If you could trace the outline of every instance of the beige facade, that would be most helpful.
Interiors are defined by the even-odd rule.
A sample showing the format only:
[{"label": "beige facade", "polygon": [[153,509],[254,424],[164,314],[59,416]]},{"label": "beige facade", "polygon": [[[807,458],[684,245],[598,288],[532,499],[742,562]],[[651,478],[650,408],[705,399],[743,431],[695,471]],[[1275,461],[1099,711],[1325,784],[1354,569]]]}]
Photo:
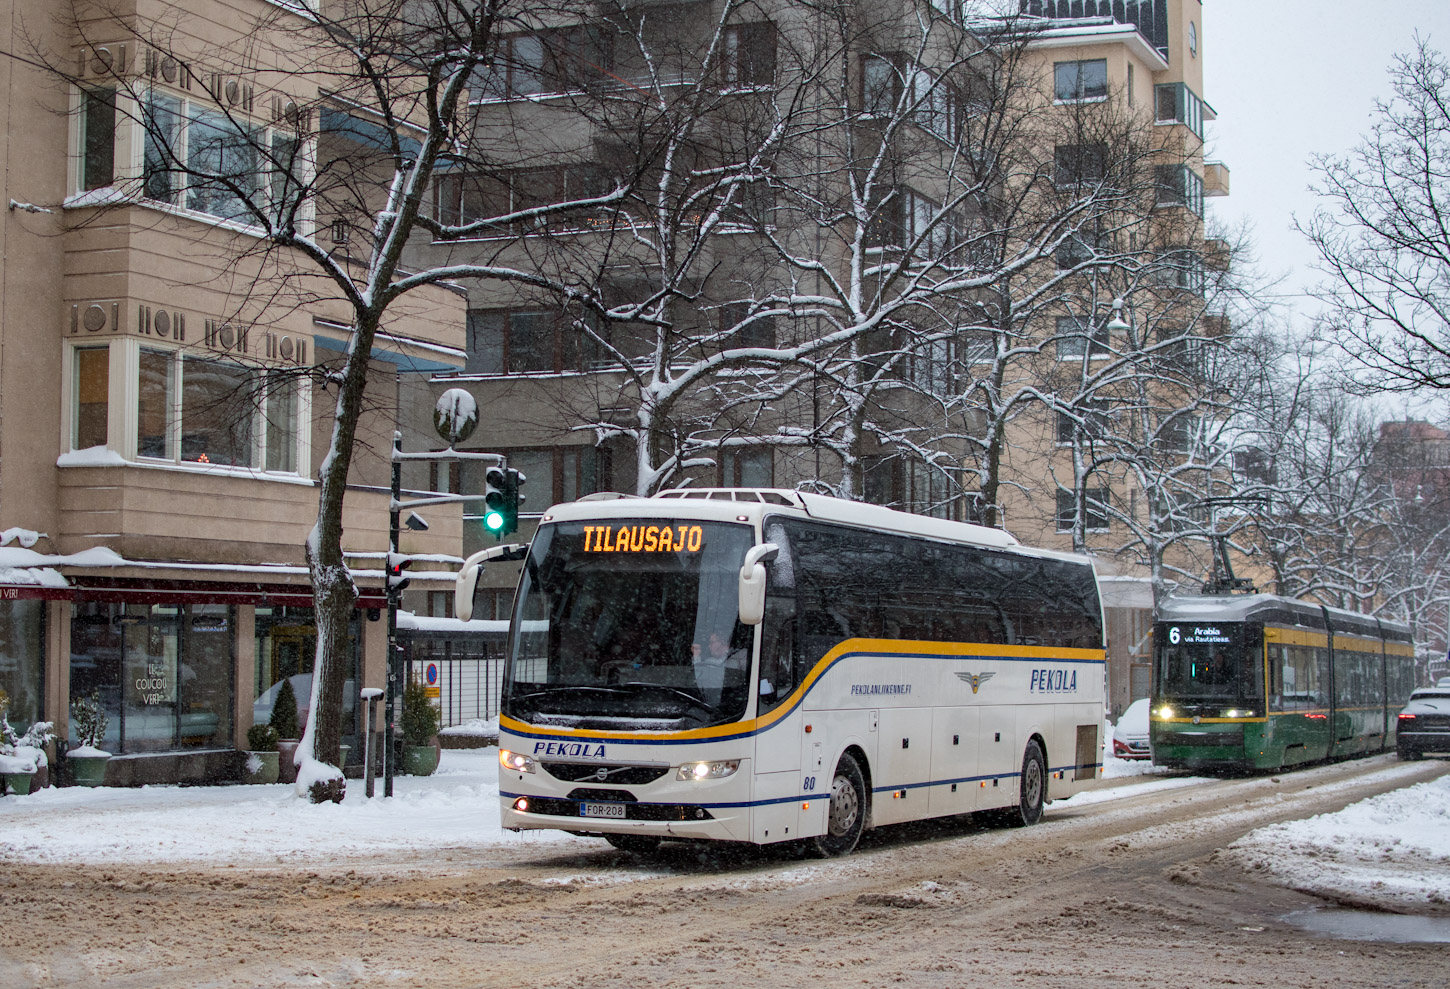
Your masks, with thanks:
[{"label": "beige facade", "polygon": [[[145,121],[169,121],[176,140],[203,149],[203,135],[227,134],[227,117],[313,160],[332,142],[325,80],[296,48],[307,21],[285,5],[259,0],[61,4],[13,0],[0,33],[5,50],[52,66],[53,72],[12,57],[2,78],[5,134],[0,250],[0,555],[0,684],[11,697],[11,723],[51,720],[67,741],[71,701],[95,693],[110,716],[108,781],[117,783],[223,777],[235,774],[255,707],[283,677],[310,672],[313,634],[304,544],[317,516],[316,470],[329,445],[335,396],[316,371],[347,348],[349,311],[302,258],[268,248],[222,193],[181,185],[148,159]],[[357,653],[348,688],[383,685],[385,649],[381,568],[388,541],[388,450],[410,379],[462,363],[464,308],[459,292],[428,287],[394,310],[374,351],[369,398],[344,516],[344,544],[363,590],[353,624]],[[404,552],[457,556],[461,538],[461,513],[445,506],[428,511],[429,531],[404,534]],[[257,183],[274,180],[258,165]]]}]

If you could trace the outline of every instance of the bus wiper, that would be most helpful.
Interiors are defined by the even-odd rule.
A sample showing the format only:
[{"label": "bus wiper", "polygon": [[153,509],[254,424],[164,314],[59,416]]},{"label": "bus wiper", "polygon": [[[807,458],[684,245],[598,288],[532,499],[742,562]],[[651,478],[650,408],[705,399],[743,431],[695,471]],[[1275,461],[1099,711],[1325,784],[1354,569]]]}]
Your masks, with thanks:
[{"label": "bus wiper", "polygon": [[628,693],[616,687],[606,687],[582,685],[573,685],[561,684],[515,696],[520,700],[525,700],[539,697],[563,691],[569,691],[615,695]]},{"label": "bus wiper", "polygon": [[646,687],[663,691],[673,694],[688,701],[693,705],[709,710],[713,709],[698,696],[690,693],[667,685],[644,681],[629,681],[618,684],[622,687]]}]

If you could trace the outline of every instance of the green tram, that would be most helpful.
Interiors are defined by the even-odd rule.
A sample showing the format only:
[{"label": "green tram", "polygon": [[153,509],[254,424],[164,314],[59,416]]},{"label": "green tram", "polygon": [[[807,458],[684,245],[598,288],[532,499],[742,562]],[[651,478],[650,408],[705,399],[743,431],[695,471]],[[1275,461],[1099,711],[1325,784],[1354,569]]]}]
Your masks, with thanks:
[{"label": "green tram", "polygon": [[1393,749],[1397,715],[1414,686],[1413,645],[1408,625],[1283,597],[1259,594],[1179,597],[1166,600],[1153,629],[1154,658],[1150,740],[1155,764],[1178,768],[1235,770],[1268,769]]}]

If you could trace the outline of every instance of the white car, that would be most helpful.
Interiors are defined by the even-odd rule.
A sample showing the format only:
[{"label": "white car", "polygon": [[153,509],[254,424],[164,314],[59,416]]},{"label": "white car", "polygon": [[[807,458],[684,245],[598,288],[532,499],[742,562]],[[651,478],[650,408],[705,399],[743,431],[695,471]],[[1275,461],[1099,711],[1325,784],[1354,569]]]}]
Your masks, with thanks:
[{"label": "white car", "polygon": [[1149,720],[1150,698],[1141,698],[1132,702],[1119,719],[1113,731],[1113,755],[1121,759],[1151,759],[1149,736]]},{"label": "white car", "polygon": [[1416,689],[1397,718],[1397,754],[1401,760],[1416,760],[1428,752],[1450,753],[1450,686]]},{"label": "white car", "polygon": [[1440,677],[1436,684],[1436,687],[1441,688],[1450,688],[1450,677]]}]

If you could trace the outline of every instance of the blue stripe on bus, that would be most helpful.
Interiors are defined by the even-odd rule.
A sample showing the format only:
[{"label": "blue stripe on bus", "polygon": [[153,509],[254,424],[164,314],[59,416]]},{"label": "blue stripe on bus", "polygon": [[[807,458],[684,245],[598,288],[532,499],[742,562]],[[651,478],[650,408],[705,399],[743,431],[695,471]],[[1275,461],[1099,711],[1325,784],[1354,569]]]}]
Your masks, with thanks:
[{"label": "blue stripe on bus", "polygon": [[[633,806],[696,806],[707,809],[735,809],[766,806],[818,799],[829,799],[830,794],[823,792],[792,796],[746,801],[682,804],[677,801],[662,802],[654,801],[613,801],[603,798],[594,801],[602,803],[627,803]],[[943,780],[873,787],[872,794],[903,790],[991,780],[1012,780],[1021,777],[1020,771],[1003,774],[987,775]],[[500,797],[511,799],[522,797],[533,799],[568,799],[505,791],[500,790]],[[1075,765],[1052,768],[1048,772],[1065,772],[1079,768]],[[1102,764],[1089,764],[1089,768],[1098,769]]]},{"label": "blue stripe on bus", "polygon": [[[801,705],[808,694],[823,680],[826,673],[835,665],[849,658],[874,657],[885,659],[930,659],[960,661],[987,661],[1033,663],[1063,663],[1079,665],[1105,665],[1106,659],[1086,659],[998,656],[982,654],[902,653],[889,653],[858,651],[841,654],[820,670],[808,689],[789,706],[768,712],[770,719],[768,724],[732,734],[712,735],[706,738],[620,738],[611,734],[591,735],[561,735],[539,730],[504,729],[511,734],[537,740],[576,741],[654,746],[696,744],[749,738],[775,727]],[[573,729],[578,732],[589,729]]]}]

